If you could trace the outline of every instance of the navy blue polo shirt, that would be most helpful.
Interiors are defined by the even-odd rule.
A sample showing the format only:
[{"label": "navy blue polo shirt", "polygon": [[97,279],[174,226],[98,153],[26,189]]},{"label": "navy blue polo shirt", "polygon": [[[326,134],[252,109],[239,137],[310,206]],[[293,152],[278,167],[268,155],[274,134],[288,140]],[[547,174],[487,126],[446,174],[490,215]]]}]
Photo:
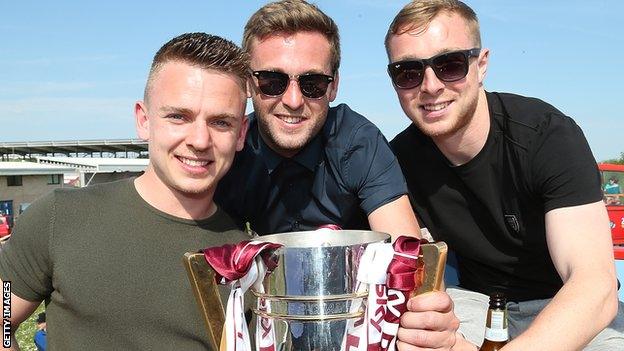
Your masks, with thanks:
[{"label": "navy blue polo shirt", "polygon": [[265,234],[315,229],[324,224],[335,224],[345,229],[369,229],[367,215],[381,206],[390,202],[407,193],[407,187],[399,165],[385,138],[376,126],[343,103],[329,109],[327,119],[320,133],[293,158],[284,158],[269,148],[259,135],[257,121],[254,114],[250,115],[250,125],[244,149],[236,154],[232,168],[219,184],[214,199],[242,228],[247,221],[258,234]]}]

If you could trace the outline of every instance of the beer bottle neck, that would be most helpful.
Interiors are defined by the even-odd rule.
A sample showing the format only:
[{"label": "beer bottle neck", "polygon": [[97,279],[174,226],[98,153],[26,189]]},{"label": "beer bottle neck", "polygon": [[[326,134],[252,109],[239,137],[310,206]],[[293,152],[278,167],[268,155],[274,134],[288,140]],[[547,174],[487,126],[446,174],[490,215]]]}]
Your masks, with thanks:
[{"label": "beer bottle neck", "polygon": [[486,325],[485,338],[487,340],[498,342],[507,341],[509,338],[507,320],[507,313],[506,308],[498,309],[494,309],[490,308],[488,312]]}]

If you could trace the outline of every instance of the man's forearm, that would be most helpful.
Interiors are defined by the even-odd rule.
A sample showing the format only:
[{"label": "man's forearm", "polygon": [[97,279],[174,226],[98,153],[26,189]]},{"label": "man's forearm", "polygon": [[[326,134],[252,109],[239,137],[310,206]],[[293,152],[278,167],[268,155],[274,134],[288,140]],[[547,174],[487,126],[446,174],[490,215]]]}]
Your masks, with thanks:
[{"label": "man's forearm", "polygon": [[[612,321],[617,311],[617,297],[615,289],[609,289],[604,280],[609,280],[608,276],[597,275],[589,279],[578,277],[569,279],[553,299],[536,318],[526,331],[521,334],[507,345],[503,350],[554,350],[558,351],[582,349],[587,344]],[[597,284],[596,279],[600,280]]]}]

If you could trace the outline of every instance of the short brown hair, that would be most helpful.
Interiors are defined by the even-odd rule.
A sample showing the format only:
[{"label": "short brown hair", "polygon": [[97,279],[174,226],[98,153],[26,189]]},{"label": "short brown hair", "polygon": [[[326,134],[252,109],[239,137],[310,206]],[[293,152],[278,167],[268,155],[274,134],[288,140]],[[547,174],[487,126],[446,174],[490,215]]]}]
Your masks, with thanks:
[{"label": "short brown hair", "polygon": [[338,28],[335,22],[315,5],[302,0],[283,0],[270,3],[262,7],[251,16],[246,25],[244,31],[242,46],[246,52],[250,52],[253,39],[262,39],[279,32],[291,34],[304,31],[315,32],[323,34],[329,42],[331,47],[331,67],[333,75],[337,72],[340,64],[340,44]]},{"label": "short brown hair", "polygon": [[427,27],[435,17],[444,12],[457,14],[465,19],[472,34],[476,46],[481,48],[481,41],[479,23],[476,13],[467,5],[461,1],[457,0],[413,0],[404,7],[395,17],[389,27],[385,40],[386,51],[388,52],[388,43],[391,36],[403,34],[414,30],[425,31]]},{"label": "short brown hair", "polygon": [[198,32],[196,33],[186,33],[172,39],[162,46],[155,55],[150,70],[149,75],[144,94],[144,99],[148,100],[148,93],[155,75],[166,63],[174,61],[183,62],[192,65],[198,66],[204,69],[220,71],[226,73],[232,74],[239,78],[241,87],[245,88],[246,81],[249,75],[249,55],[231,41],[217,36]]}]

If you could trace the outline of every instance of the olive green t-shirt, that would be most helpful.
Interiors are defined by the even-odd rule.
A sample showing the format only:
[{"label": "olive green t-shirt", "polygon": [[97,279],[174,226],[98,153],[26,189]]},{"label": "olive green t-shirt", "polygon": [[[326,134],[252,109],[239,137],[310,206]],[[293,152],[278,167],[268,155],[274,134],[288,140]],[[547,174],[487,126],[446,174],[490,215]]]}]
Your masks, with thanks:
[{"label": "olive green t-shirt", "polygon": [[243,232],[236,230],[233,221],[221,210],[209,218],[197,221],[183,219],[171,216],[152,207],[141,198],[134,187],[133,179],[129,179],[80,189],[57,189],[31,205],[17,221],[12,237],[0,251],[0,279],[12,281],[12,293],[29,301],[49,300],[47,308],[47,336],[49,350],[205,350],[209,348],[203,320],[192,292],[182,260],[184,253],[208,247],[238,242],[250,238]]}]

